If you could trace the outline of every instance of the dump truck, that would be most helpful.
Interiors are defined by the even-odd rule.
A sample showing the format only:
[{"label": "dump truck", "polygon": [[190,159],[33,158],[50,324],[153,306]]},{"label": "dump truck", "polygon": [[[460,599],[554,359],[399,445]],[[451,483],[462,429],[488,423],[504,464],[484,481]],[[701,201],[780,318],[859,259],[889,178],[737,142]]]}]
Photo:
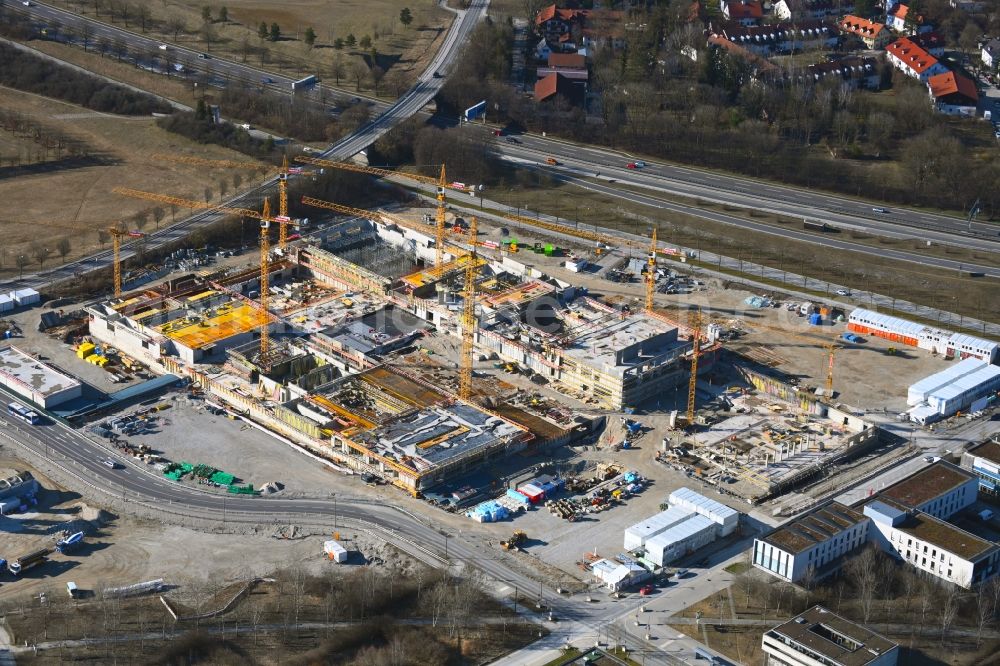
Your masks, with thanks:
[{"label": "dump truck", "polygon": [[525,532],[521,530],[515,531],[510,539],[500,542],[501,547],[505,550],[519,550],[522,545],[526,542],[527,536]]},{"label": "dump truck", "polygon": [[10,561],[7,566],[8,570],[12,575],[17,576],[23,572],[33,567],[44,563],[51,552],[49,548],[42,548]]}]

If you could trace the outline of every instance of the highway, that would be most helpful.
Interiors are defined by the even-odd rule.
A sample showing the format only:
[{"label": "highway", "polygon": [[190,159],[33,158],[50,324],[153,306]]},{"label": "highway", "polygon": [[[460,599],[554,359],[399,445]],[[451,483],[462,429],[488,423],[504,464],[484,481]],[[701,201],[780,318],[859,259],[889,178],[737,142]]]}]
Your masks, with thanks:
[{"label": "highway", "polygon": [[[517,135],[519,143],[497,142],[497,152],[506,157],[530,161],[557,172],[568,168],[616,182],[709,201],[773,212],[796,218],[867,230],[873,233],[899,233],[904,229],[909,236],[1000,252],[1000,225],[978,222],[969,223],[965,220],[946,215],[880,204],[733,175],[647,160],[643,169],[628,169],[626,164],[640,158],[606,148],[585,146],[529,135]],[[555,157],[561,164],[552,168],[544,164],[547,157]],[[881,208],[885,213],[876,213],[874,208]]]},{"label": "highway", "polygon": [[[412,88],[373,119],[320,154],[324,158],[336,160],[346,159],[361,151],[397,124],[418,112],[432,100],[446,80],[446,74],[469,36],[486,13],[489,0],[474,0],[468,9],[456,12],[457,16],[437,54]],[[41,21],[60,21],[63,26],[78,28],[85,23],[91,27],[97,40],[102,36],[124,40],[134,48],[156,49],[159,41],[62,10],[33,2],[30,7],[16,6]],[[0,281],[0,289],[7,290],[26,288],[42,289],[50,285],[111,266],[112,250],[104,250],[82,259],[20,278]],[[146,236],[147,247],[153,249],[180,239],[198,227],[213,224],[224,217],[222,213],[208,211],[195,214],[174,225]],[[255,81],[263,74],[290,91],[292,79],[261,71],[247,65],[213,58],[206,61],[197,60],[197,51],[171,46],[180,54],[200,62],[210,62],[215,70],[231,77]],[[233,197],[219,205],[233,207],[255,207],[262,193],[276,186],[277,177],[265,181],[256,188]],[[127,247],[122,249],[123,260],[133,254]]]}]

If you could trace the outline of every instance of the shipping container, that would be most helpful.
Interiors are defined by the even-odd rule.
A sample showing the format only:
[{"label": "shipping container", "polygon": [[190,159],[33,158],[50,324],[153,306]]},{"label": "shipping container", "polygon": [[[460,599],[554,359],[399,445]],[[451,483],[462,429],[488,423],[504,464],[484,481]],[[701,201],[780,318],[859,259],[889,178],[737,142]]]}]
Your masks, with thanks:
[{"label": "shipping container", "polygon": [[324,552],[330,560],[339,563],[347,562],[348,552],[338,541],[330,539],[324,542]]}]

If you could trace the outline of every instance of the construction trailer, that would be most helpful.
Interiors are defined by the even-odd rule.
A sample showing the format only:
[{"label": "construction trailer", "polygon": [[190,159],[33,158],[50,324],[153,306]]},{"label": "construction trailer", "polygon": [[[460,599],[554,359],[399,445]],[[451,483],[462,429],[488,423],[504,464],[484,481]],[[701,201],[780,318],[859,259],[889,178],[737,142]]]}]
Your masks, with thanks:
[{"label": "construction trailer", "polygon": [[872,335],[905,345],[917,347],[947,357],[957,357],[962,359],[972,357],[991,363],[997,363],[1000,356],[1000,343],[946,330],[934,328],[904,319],[864,309],[858,308],[849,314],[847,328],[851,331],[864,335]]},{"label": "construction trailer", "polygon": [[324,542],[324,552],[331,562],[342,563],[347,562],[348,554],[348,550],[337,541],[332,539]]},{"label": "construction trailer", "polygon": [[47,409],[54,407],[82,396],[82,385],[79,381],[49,364],[43,362],[13,345],[0,347],[0,384],[33,403]]},{"label": "construction trailer", "polygon": [[907,402],[911,407],[907,412],[909,419],[920,424],[926,424],[949,417],[963,410],[975,411],[986,408],[991,397],[995,397],[1000,388],[1000,367],[974,357],[970,357],[944,370],[934,374],[910,386],[907,395]]}]

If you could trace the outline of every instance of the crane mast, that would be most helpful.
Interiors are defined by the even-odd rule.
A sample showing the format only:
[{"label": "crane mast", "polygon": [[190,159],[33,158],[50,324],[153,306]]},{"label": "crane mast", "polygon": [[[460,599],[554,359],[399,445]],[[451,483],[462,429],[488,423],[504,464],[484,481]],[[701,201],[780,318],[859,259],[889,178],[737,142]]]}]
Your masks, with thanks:
[{"label": "crane mast", "polygon": [[264,368],[269,368],[269,354],[270,350],[269,327],[269,261],[270,241],[269,236],[271,211],[269,199],[265,199],[260,220],[260,302],[263,320],[260,332],[260,362]]},{"label": "crane mast", "polygon": [[[288,168],[287,156],[283,156],[282,166],[278,176],[279,194],[279,216],[284,220],[288,220],[288,194],[287,190]],[[279,246],[283,251],[287,245],[288,229],[288,224],[279,224]]]},{"label": "crane mast", "polygon": [[687,414],[687,421],[688,427],[692,427],[694,423],[696,400],[696,392],[698,361],[700,350],[700,342],[702,321],[700,312],[696,309],[692,309],[689,316],[689,323],[693,343],[688,391]]},{"label": "crane mast", "polygon": [[461,320],[462,334],[462,340],[460,362],[459,397],[467,401],[471,399],[474,346],[476,322],[475,313],[475,290],[477,231],[477,217],[472,217],[470,227],[471,258],[465,269],[463,308]]},{"label": "crane mast", "polygon": [[[444,163],[442,163],[439,181],[437,187],[436,231],[435,240],[435,249],[436,253],[435,266],[442,266],[444,262],[444,245],[445,229],[446,207],[446,185],[447,183]],[[473,253],[475,244],[473,242]]]},{"label": "crane mast", "polygon": [[645,300],[645,308],[647,312],[652,311],[654,306],[654,298],[656,279],[656,269],[657,231],[655,226],[652,231],[650,251],[647,264],[646,278],[645,285],[646,289]]}]

